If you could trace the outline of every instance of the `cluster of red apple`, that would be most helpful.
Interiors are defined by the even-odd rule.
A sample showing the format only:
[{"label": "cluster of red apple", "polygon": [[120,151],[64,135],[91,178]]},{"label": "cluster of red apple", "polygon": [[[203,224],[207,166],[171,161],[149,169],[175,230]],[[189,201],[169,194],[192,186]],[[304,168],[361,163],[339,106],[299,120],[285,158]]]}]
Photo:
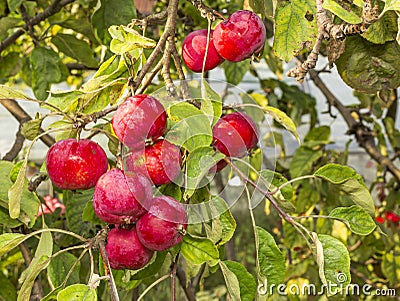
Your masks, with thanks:
[{"label": "cluster of red apple", "polygon": [[386,221],[389,221],[397,225],[400,223],[400,215],[398,215],[395,213],[391,211],[387,211],[384,216],[380,216],[376,217],[376,221],[381,224],[382,224]]},{"label": "cluster of red apple", "polygon": [[264,24],[257,14],[247,10],[239,10],[234,13],[228,18],[218,24],[215,29],[210,31],[208,43],[208,30],[204,29],[195,31],[191,33],[185,38],[182,48],[182,57],[188,68],[194,72],[201,72],[203,68],[204,57],[207,51],[207,57],[204,66],[204,71],[208,71],[216,67],[225,60],[233,62],[238,62],[248,58],[262,50],[266,39],[266,29]]},{"label": "cluster of red apple", "polygon": [[[115,134],[123,144],[130,149],[126,159],[126,165],[123,169],[113,168],[108,171],[108,161],[104,150],[95,142],[85,139],[69,139],[59,141],[49,149],[46,160],[48,174],[53,183],[59,188],[70,190],[86,189],[94,187],[93,204],[94,210],[98,217],[107,223],[116,225],[108,234],[106,249],[108,254],[111,267],[117,269],[139,269],[148,263],[154,252],[168,249],[180,243],[188,222],[188,218],[184,205],[174,198],[167,196],[153,196],[152,185],[156,186],[170,183],[178,177],[181,171],[182,158],[180,148],[161,137],[167,132],[167,115],[163,106],[157,99],[148,95],[135,95],[126,99],[119,107],[113,116],[112,123]],[[256,125],[249,116],[243,113],[235,112],[224,116],[213,126],[213,144],[217,150],[229,157],[241,157],[257,145],[258,137]],[[219,172],[227,163],[223,160],[216,164],[214,169]]]}]

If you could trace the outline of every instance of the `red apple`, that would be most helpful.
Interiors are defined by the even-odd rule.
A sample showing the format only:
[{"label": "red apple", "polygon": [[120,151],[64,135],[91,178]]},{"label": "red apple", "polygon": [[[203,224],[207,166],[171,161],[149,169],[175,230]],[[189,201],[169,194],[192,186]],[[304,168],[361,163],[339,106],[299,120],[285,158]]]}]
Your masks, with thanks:
[{"label": "red apple", "polygon": [[179,175],[181,170],[181,162],[182,162],[180,149],[166,140],[161,139],[156,141],[154,144],[146,146],[144,151],[134,151],[127,157],[126,164],[126,170],[130,171],[139,172],[147,176],[152,181],[154,185],[161,185],[170,183],[176,179]]},{"label": "red apple", "polygon": [[69,190],[88,189],[95,186],[96,183],[100,176],[106,172],[108,167],[108,162],[106,154],[102,148],[96,143],[90,140],[84,139],[79,140],[73,139],[67,139],[65,140],[60,140],[50,147],[46,157],[46,166],[48,174],[52,182],[59,188]]},{"label": "red apple", "polygon": [[264,24],[260,18],[253,12],[245,10],[239,10],[231,15],[230,17],[217,25],[214,31],[213,36],[214,45],[220,56],[227,60],[234,62],[238,62],[250,57],[254,53],[261,51],[266,39],[266,29]]},{"label": "red apple", "polygon": [[163,106],[158,100],[151,96],[142,94],[127,98],[119,107],[115,113],[112,120],[112,125],[115,133],[119,140],[129,147],[135,149],[144,147],[145,140],[150,139],[154,140],[161,136],[166,131],[167,121],[167,116]]},{"label": "red apple", "polygon": [[[208,29],[202,29],[190,33],[185,39],[182,46],[182,58],[188,68],[194,72],[202,72],[202,68],[207,46]],[[208,45],[208,51],[204,71],[208,71],[214,68],[223,62],[224,60],[218,53],[215,49],[212,36],[213,36],[213,32],[211,29],[210,35],[210,39]]]},{"label": "red apple", "polygon": [[124,229],[114,228],[108,232],[108,236],[107,240],[106,249],[111,268],[116,269],[130,269],[134,270],[139,269],[145,266],[150,260],[153,256],[154,252],[148,249],[139,241],[135,226],[131,226],[133,227],[129,229]]},{"label": "red apple", "polygon": [[146,206],[149,206],[152,196],[152,189],[150,181],[143,175],[139,173],[135,174],[125,173],[122,170],[114,168],[101,176],[95,187],[93,198],[93,204],[94,210],[98,217],[105,222],[114,224],[131,223],[135,221],[146,212]]},{"label": "red apple", "polygon": [[148,212],[139,219],[136,225],[138,237],[144,246],[151,250],[160,251],[168,249],[180,243],[183,237],[183,231],[186,229],[188,220],[187,214],[183,205],[174,198],[167,196],[161,196],[153,198],[151,206]]},{"label": "red apple", "polygon": [[235,112],[224,116],[215,124],[212,131],[214,144],[217,149],[228,157],[241,157],[245,155],[247,151],[257,146],[258,136],[257,128],[254,122],[246,113]]}]

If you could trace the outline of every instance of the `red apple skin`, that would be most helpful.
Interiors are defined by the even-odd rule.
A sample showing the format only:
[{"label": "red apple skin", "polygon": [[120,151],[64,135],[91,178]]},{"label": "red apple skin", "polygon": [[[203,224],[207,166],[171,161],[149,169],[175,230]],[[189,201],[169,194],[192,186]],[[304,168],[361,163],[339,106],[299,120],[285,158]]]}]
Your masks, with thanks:
[{"label": "red apple skin", "polygon": [[49,176],[54,185],[61,189],[70,190],[84,190],[95,186],[96,183],[100,176],[106,172],[108,168],[108,162],[106,154],[102,148],[97,143],[87,139],[75,140],[77,139],[68,139],[64,140],[60,140],[50,147],[46,157],[46,167]]},{"label": "red apple skin", "polygon": [[136,225],[137,229],[138,237],[144,246],[151,250],[160,251],[168,249],[180,243],[183,237],[183,230],[187,228],[188,217],[183,205],[174,198],[167,196],[161,196],[153,198],[151,206],[148,212],[139,219]]},{"label": "red apple skin", "polygon": [[145,140],[150,139],[155,140],[165,133],[167,125],[167,116],[163,106],[158,100],[151,96],[144,94],[140,94],[128,98],[122,103],[113,116],[112,122],[113,130],[120,141],[130,148],[135,149],[144,148]]},{"label": "red apple skin", "polygon": [[257,128],[254,122],[246,113],[235,112],[224,116],[215,124],[212,131],[213,133],[213,142],[215,147],[224,154],[229,157],[242,157],[250,150],[256,147],[258,140],[258,133]]},{"label": "red apple skin", "polygon": [[253,12],[245,10],[239,10],[234,13],[227,19],[218,24],[214,30],[213,39],[215,47],[220,56],[229,61],[234,62],[238,62],[250,57],[254,53],[261,51],[266,39],[266,29],[261,19]]},{"label": "red apple skin", "polygon": [[161,139],[156,141],[153,145],[149,145],[145,147],[144,151],[140,151],[132,152],[126,161],[126,168],[128,171],[139,172],[145,175],[152,181],[154,185],[159,185],[168,184],[175,180],[179,175],[181,171],[181,165],[182,161],[180,149],[166,140]]},{"label": "red apple skin", "polygon": [[[207,46],[208,29],[202,29],[191,32],[184,40],[182,47],[182,58],[188,68],[194,72],[202,72],[202,68]],[[224,60],[218,53],[215,49],[212,36],[214,31],[212,29],[210,33],[210,38],[207,57],[204,70],[205,72],[213,69],[223,62]]]},{"label": "red apple skin", "polygon": [[124,173],[122,170],[114,168],[101,176],[96,184],[93,197],[93,205],[96,215],[102,220],[108,223],[116,224],[129,223],[133,223],[146,212],[146,206],[148,207],[152,198],[152,189],[150,181],[143,175],[139,173],[134,174],[130,173]]},{"label": "red apple skin", "polygon": [[107,240],[106,249],[111,268],[116,269],[129,269],[136,270],[141,268],[145,266],[150,260],[153,256],[154,252],[148,249],[139,241],[135,226],[131,226],[133,227],[129,229],[124,229],[114,228],[108,232],[108,236]]}]

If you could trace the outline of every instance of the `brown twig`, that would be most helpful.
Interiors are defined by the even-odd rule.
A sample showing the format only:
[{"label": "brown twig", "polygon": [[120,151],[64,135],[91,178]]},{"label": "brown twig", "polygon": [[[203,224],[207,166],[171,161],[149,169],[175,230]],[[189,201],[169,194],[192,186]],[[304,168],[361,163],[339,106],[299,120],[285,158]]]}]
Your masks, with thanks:
[{"label": "brown twig", "polygon": [[57,13],[65,6],[75,1],[76,0],[55,0],[42,12],[37,14],[26,22],[24,26],[16,31],[12,34],[0,42],[0,53],[8,47],[12,45],[17,39],[29,30],[29,28],[34,26],[40,23],[40,22]]},{"label": "brown twig", "polygon": [[232,167],[242,180],[254,187],[257,190],[266,197],[271,204],[277,211],[282,218],[286,221],[291,224],[295,223],[294,222],[293,218],[284,211],[278,204],[273,197],[270,192],[263,189],[247,176],[236,166],[233,162],[226,158],[223,159]]},{"label": "brown twig", "polygon": [[192,5],[196,7],[196,8],[200,13],[203,18],[207,18],[211,20],[212,21],[214,21],[216,18],[217,17],[223,20],[225,19],[225,17],[217,11],[207,6],[200,0],[187,0],[192,3]]},{"label": "brown twig", "polygon": [[100,252],[100,254],[103,260],[105,275],[108,276],[108,283],[111,295],[111,300],[114,301],[119,301],[119,297],[111,269],[109,261],[105,247],[105,243],[107,236],[105,229],[102,229],[96,236],[93,240],[92,242],[93,246],[98,248]]},{"label": "brown twig", "polygon": [[324,0],[316,0],[316,5],[317,9],[316,13],[316,17],[318,29],[318,35],[312,51],[304,62],[300,65],[288,71],[286,76],[295,77],[298,82],[302,83],[305,77],[309,71],[315,68],[318,58],[318,56],[323,39],[328,40],[332,38],[340,44],[346,36],[360,34],[366,31],[370,25],[377,21],[379,18],[379,12],[377,6],[372,7],[371,0],[366,0],[362,12],[362,22],[358,24],[350,24],[346,23],[338,24],[334,24],[332,20],[328,15],[327,11],[322,6]]},{"label": "brown twig", "polygon": [[13,161],[17,156],[21,150],[24,144],[25,138],[22,134],[21,131],[21,124],[16,134],[16,139],[15,137],[14,143],[12,147],[5,155],[2,160],[9,161]]},{"label": "brown twig", "polygon": [[[174,42],[175,33],[176,29],[176,23],[177,15],[179,0],[170,0],[167,9],[167,19],[163,34],[161,36],[156,46],[153,51],[148,58],[146,63],[140,71],[136,78],[133,89],[136,92],[141,85],[143,80],[157,58],[163,51],[166,45],[168,40],[169,40],[167,49],[165,49],[162,59],[164,66],[162,73],[164,80],[166,80],[167,89],[171,88],[171,83],[168,78],[169,72],[169,67],[171,56],[172,51],[171,46]],[[168,64],[168,70],[166,69],[165,64]]]},{"label": "brown twig", "polygon": [[[11,99],[0,99],[0,103],[17,119],[20,124],[33,119],[31,117],[15,100]],[[54,138],[47,134],[42,136],[41,135],[40,139],[43,143],[49,147],[55,143],[55,142]],[[39,133],[43,133],[44,131],[45,130],[41,129],[40,128]]]},{"label": "brown twig", "polygon": [[187,286],[186,284],[187,282],[186,275],[183,269],[178,265],[176,265],[176,275],[178,279],[180,284],[183,289],[187,299],[190,301],[195,301],[196,299],[193,288],[190,283],[189,281]]},{"label": "brown twig", "polygon": [[395,178],[398,183],[400,183],[400,170],[388,157],[383,155],[379,150],[376,144],[374,136],[371,135],[371,130],[367,128],[364,124],[358,122],[353,118],[351,113],[351,109],[344,106],[336,96],[334,96],[327,86],[323,82],[315,70],[310,70],[309,72],[310,78],[320,90],[324,95],[329,103],[336,108],[344,119],[349,129],[349,134],[354,134],[359,145],[361,147],[366,150],[366,151],[370,156],[373,159],[379,164],[390,172]]}]

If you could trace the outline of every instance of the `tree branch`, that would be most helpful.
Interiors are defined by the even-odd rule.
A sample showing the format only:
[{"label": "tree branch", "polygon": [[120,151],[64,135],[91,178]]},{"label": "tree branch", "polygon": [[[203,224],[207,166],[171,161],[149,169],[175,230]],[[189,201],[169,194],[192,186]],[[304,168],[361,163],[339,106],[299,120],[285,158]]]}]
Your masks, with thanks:
[{"label": "tree branch", "polygon": [[75,1],[76,0],[54,0],[51,5],[46,8],[43,12],[37,14],[25,23],[25,25],[6,38],[0,42],[0,53],[8,47],[12,45],[17,39],[29,30],[29,28],[40,23],[42,21],[55,14],[61,10],[65,6]]},{"label": "tree branch", "polygon": [[324,83],[319,76],[319,75],[314,69],[309,71],[310,78],[321,91],[324,95],[329,103],[337,109],[344,119],[349,129],[349,134],[354,134],[359,146],[366,150],[370,157],[387,170],[394,176],[398,183],[400,183],[400,169],[396,167],[392,161],[387,157],[382,154],[376,144],[374,136],[371,134],[371,130],[361,123],[356,121],[351,114],[352,111],[341,103],[339,99],[334,96],[327,86]]},{"label": "tree branch", "polygon": [[13,161],[17,156],[21,150],[23,146],[25,139],[21,132],[21,124],[16,134],[16,137],[14,143],[12,147],[6,154],[3,158],[2,160],[9,161]]},{"label": "tree branch", "polygon": [[[13,99],[0,99],[0,104],[1,104],[17,119],[20,124],[22,124],[27,121],[32,120],[31,116]],[[44,144],[48,146],[49,147],[55,143],[55,142],[54,138],[49,135],[46,134],[39,138],[41,139]],[[43,133],[44,131],[45,130],[41,129],[40,128],[39,133]]]},{"label": "tree branch", "polygon": [[180,284],[184,291],[186,296],[189,301],[195,301],[196,299],[195,295],[194,294],[193,288],[190,283],[190,281],[187,286],[186,283],[186,276],[184,270],[178,265],[176,265],[176,275],[178,279]]}]

